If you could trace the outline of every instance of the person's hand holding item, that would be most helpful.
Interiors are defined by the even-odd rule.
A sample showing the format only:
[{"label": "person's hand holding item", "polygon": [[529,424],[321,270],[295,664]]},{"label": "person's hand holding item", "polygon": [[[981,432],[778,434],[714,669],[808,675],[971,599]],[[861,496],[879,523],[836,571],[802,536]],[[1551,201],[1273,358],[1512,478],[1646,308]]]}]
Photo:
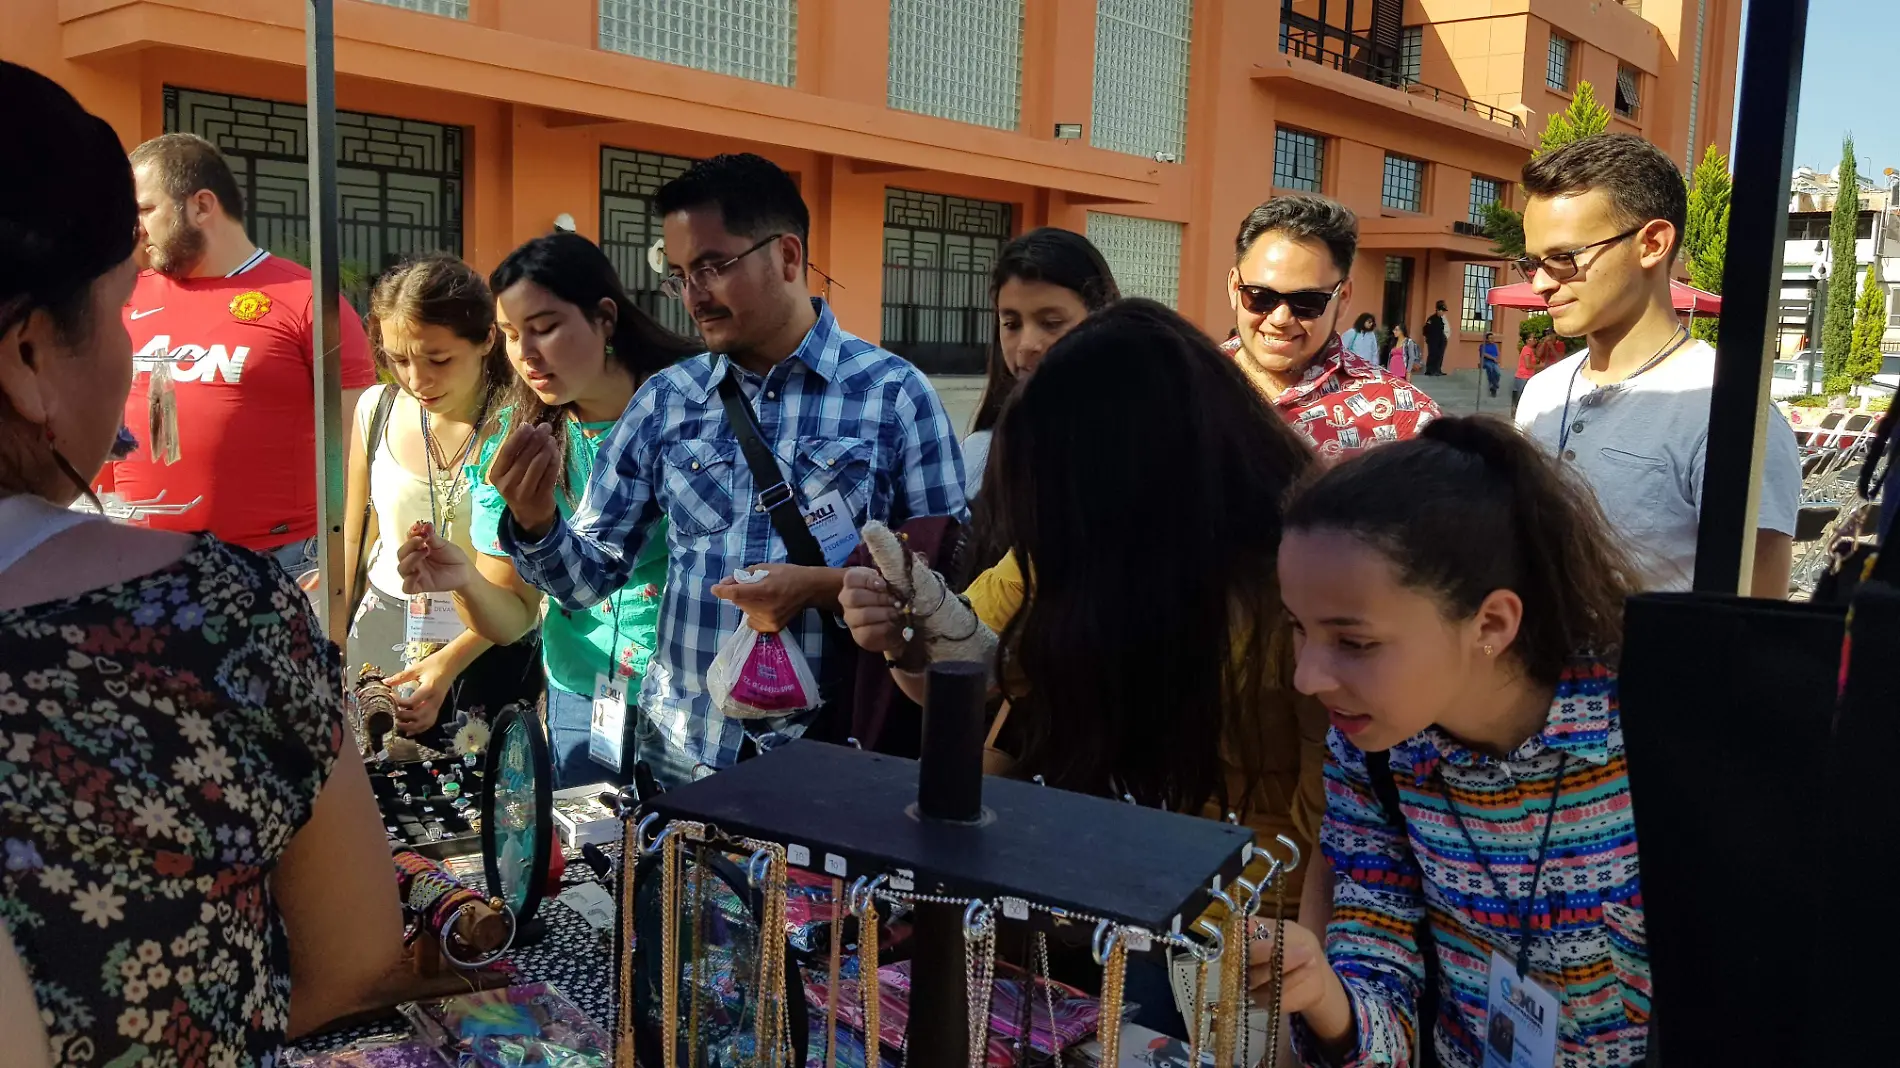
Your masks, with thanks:
[{"label": "person's hand holding item", "polygon": [[540,423],[515,428],[499,448],[491,464],[487,480],[500,493],[519,528],[533,539],[544,538],[556,519],[555,490],[561,463],[560,446],[549,427]]},{"label": "person's hand holding item", "polygon": [[808,567],[786,563],[755,564],[745,570],[751,574],[765,576],[755,581],[744,581],[729,575],[711,587],[714,596],[732,603],[743,611],[751,628],[761,633],[776,633],[788,626],[808,607],[828,608],[837,596],[840,572],[835,569]]},{"label": "person's hand holding item", "polygon": [[435,533],[432,524],[424,521],[412,525],[408,537],[397,550],[397,571],[402,580],[404,593],[411,596],[423,593],[453,593],[467,589],[478,577],[474,564],[463,550]]},{"label": "person's hand holding item", "polygon": [[[1299,924],[1291,922],[1283,924],[1284,951],[1282,963],[1283,982],[1280,1002],[1283,1013],[1303,1015],[1306,1023],[1328,1054],[1335,1058],[1352,1049],[1356,1041],[1356,1025],[1352,1000],[1342,981],[1328,962],[1319,936]],[[1248,923],[1249,987],[1260,992],[1272,979],[1273,921],[1254,919]]]},{"label": "person's hand holding item", "polygon": [[[459,673],[448,661],[445,649],[425,658],[409,668],[385,680],[396,696],[398,730],[403,736],[412,737],[419,735],[433,727]],[[405,693],[404,687],[412,684],[413,688]]]},{"label": "person's hand holding item", "polygon": [[843,621],[850,630],[855,643],[867,651],[895,655],[901,653],[905,647],[898,603],[885,581],[875,569],[854,566],[844,572],[843,587],[839,597]]}]

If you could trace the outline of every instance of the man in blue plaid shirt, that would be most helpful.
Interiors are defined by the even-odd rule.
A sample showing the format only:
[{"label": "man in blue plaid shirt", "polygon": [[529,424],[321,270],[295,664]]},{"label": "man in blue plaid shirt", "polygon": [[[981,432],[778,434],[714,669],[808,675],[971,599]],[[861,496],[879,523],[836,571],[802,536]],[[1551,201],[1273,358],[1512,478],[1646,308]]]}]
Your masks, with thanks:
[{"label": "man in blue plaid shirt", "polygon": [[[544,427],[518,427],[499,450],[489,476],[510,507],[500,537],[523,577],[571,610],[598,604],[624,584],[646,541],[666,519],[670,561],[656,648],[636,705],[638,753],[662,784],[673,787],[735,762],[750,730],[762,744],[802,732],[812,716],[742,723],[722,716],[708,693],[707,675],[721,641],[745,620],[800,647],[818,678],[825,678],[825,611],[837,612],[842,571],[791,565],[757,486],[724,410],[717,387],[732,372],[757,415],[760,429],[802,511],[837,492],[855,528],[874,518],[893,526],[915,517],[966,515],[962,458],[949,418],[925,376],[909,363],[844,331],[824,302],[809,297],[804,275],[809,214],[791,177],[762,157],[746,154],[709,158],[666,185],[658,195],[669,273],[666,290],[683,298],[711,351],[652,376],[605,438],[582,501],[565,522],[555,508],[556,445]],[[762,583],[735,583],[735,569],[768,571]]]}]

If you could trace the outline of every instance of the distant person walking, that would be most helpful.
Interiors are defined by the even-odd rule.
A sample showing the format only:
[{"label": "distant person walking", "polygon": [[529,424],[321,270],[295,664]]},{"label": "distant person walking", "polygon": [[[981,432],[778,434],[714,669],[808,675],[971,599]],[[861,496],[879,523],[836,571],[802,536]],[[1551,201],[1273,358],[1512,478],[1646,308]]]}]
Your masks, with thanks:
[{"label": "distant person walking", "polygon": [[1488,394],[1494,398],[1498,395],[1501,380],[1500,351],[1494,333],[1486,331],[1481,348],[1481,366],[1487,380]]},{"label": "distant person walking", "polygon": [[1409,379],[1412,357],[1416,349],[1416,343],[1410,338],[1402,324],[1395,324],[1393,328],[1392,339],[1386,363],[1386,372],[1393,377],[1402,380]]},{"label": "distant person walking", "polygon": [[1427,350],[1427,358],[1424,374],[1430,378],[1444,375],[1443,364],[1449,341],[1448,325],[1446,320],[1447,306],[1445,301],[1441,300],[1436,303],[1434,314],[1427,319],[1423,332]]},{"label": "distant person walking", "polygon": [[1377,334],[1377,320],[1371,313],[1365,313],[1358,317],[1353,327],[1342,335],[1342,343],[1346,350],[1373,364],[1380,363],[1380,352]]}]

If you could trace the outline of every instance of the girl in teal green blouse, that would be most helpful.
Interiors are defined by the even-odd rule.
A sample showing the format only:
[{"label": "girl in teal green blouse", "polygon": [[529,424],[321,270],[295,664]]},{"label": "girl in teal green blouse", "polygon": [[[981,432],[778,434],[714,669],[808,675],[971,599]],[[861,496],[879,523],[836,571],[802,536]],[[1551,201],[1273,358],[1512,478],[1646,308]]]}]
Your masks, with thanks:
[{"label": "girl in teal green blouse", "polygon": [[520,382],[513,405],[501,414],[501,430],[488,438],[470,466],[471,504],[470,537],[477,559],[426,531],[419,531],[398,551],[405,588],[449,592],[469,629],[498,644],[512,642],[540,622],[548,689],[547,722],[557,788],[628,779],[634,754],[622,752],[646,669],[654,645],[667,564],[666,537],[652,538],[625,586],[597,607],[579,613],[547,605],[538,591],[521,578],[497,541],[497,527],[506,504],[485,477],[495,452],[515,421],[551,424],[566,442],[557,503],[564,516],[575,506],[593,468],[597,437],[614,425],[647,375],[700,350],[697,345],[667,331],[630,301],[607,257],[592,242],[567,232],[528,241],[490,275],[507,352]]}]

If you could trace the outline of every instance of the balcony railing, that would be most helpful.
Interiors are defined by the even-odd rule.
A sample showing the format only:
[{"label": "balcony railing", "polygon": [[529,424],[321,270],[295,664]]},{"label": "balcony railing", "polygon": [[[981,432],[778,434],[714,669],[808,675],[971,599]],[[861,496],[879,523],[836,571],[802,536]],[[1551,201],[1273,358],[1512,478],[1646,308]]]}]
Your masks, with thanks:
[{"label": "balcony railing", "polygon": [[1297,36],[1283,35],[1283,44],[1286,54],[1331,68],[1415,96],[1425,97],[1512,129],[1522,129],[1522,120],[1516,114],[1450,91],[1427,85],[1403,75],[1396,67],[1320,47],[1317,43],[1304,40]]}]

